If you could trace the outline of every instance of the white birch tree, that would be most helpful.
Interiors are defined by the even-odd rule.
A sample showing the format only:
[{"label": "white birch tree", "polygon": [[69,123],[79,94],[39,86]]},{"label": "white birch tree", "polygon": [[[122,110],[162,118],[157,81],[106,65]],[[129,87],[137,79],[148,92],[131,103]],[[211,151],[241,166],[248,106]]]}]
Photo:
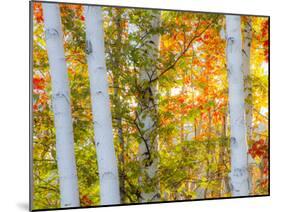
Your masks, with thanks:
[{"label": "white birch tree", "polygon": [[125,168],[125,141],[123,128],[122,105],[123,104],[121,96],[122,94],[122,89],[119,88],[120,82],[120,75],[124,70],[124,62],[121,57],[126,55],[121,53],[123,51],[122,47],[124,42],[124,40],[128,40],[128,37],[124,35],[127,33],[128,28],[122,25],[122,15],[125,13],[119,8],[115,8],[114,13],[114,19],[113,24],[116,29],[116,45],[112,45],[112,54],[115,56],[110,58],[113,60],[111,69],[113,77],[113,84],[114,90],[113,88],[114,101],[117,106],[114,111],[116,124],[118,135],[118,139],[121,151],[118,156],[119,168],[119,173],[120,195],[120,199],[121,203],[125,203],[126,190],[125,189],[125,172],[124,174]]},{"label": "white birch tree", "polygon": [[[245,17],[245,25],[243,33],[244,40],[243,41],[242,68],[243,66],[244,79],[245,101],[245,114],[246,118],[247,138],[249,142],[252,138],[252,131],[253,109],[252,88],[251,70],[250,63],[251,55],[252,33],[252,22],[251,17]],[[251,192],[254,185],[254,184],[251,173],[256,165],[255,160],[250,156],[252,155],[248,154],[248,162],[249,176],[249,180],[250,192]]]},{"label": "white birch tree", "polygon": [[60,192],[61,208],[70,207],[80,207],[78,184],[77,174],[74,150],[74,141],[72,121],[70,101],[70,93],[66,63],[64,53],[62,31],[61,26],[60,11],[57,4],[47,3],[43,3],[43,9],[45,29],[46,43],[51,75],[52,91],[52,102],[54,115],[56,134],[56,151],[59,176]]},{"label": "white birch tree", "polygon": [[251,139],[252,135],[252,85],[251,80],[250,59],[251,53],[252,33],[252,24],[251,17],[247,17],[246,21],[245,22],[244,35],[243,48],[243,64],[243,69],[244,77],[245,85],[244,83],[245,91],[245,102],[246,122],[248,138],[249,139]]},{"label": "white birch tree", "polygon": [[[141,137],[142,135],[142,141],[139,146],[139,154],[142,172],[140,179],[140,182],[142,187],[141,198],[140,202],[145,202],[158,201],[160,197],[159,190],[159,183],[157,182],[156,175],[158,168],[158,159],[157,155],[158,147],[158,142],[157,135],[155,135],[154,131],[157,125],[157,121],[155,117],[157,112],[156,104],[157,102],[156,96],[157,90],[157,85],[150,82],[157,77],[157,71],[156,67],[153,63],[157,60],[159,56],[160,40],[160,34],[154,32],[151,36],[146,39],[145,42],[150,45],[150,48],[143,47],[147,53],[147,57],[153,62],[148,63],[149,67],[145,67],[141,68],[140,73],[140,83],[143,89],[142,93],[142,97],[140,101],[141,112],[138,115]],[[154,30],[160,27],[160,23],[161,13],[158,11],[153,11],[153,16],[151,22],[151,26]]]},{"label": "white birch tree", "polygon": [[94,136],[97,154],[100,186],[100,191],[101,205],[116,204],[120,204],[120,198],[118,174],[117,162],[115,152],[113,141],[112,122],[110,107],[110,101],[108,91],[108,87],[105,58],[104,41],[104,36],[102,15],[102,11],[101,7],[95,6],[85,6],[86,34],[86,49],[90,82],[90,86],[92,107],[94,127]]},{"label": "white birch tree", "polygon": [[230,117],[231,139],[231,171],[230,175],[232,196],[245,196],[249,195],[248,168],[248,157],[247,152],[248,152],[246,128],[245,115],[244,90],[242,63],[242,44],[241,29],[240,25],[241,23],[240,16],[231,15],[227,15],[226,18],[227,59],[228,78],[229,90],[229,105]]}]

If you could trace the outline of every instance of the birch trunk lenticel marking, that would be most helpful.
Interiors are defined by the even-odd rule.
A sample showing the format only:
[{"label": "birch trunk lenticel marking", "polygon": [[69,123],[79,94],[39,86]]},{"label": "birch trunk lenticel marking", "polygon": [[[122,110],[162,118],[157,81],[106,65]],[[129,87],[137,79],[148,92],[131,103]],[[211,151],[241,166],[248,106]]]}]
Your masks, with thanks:
[{"label": "birch trunk lenticel marking", "polygon": [[95,6],[86,6],[85,9],[86,31],[87,49],[86,48],[90,82],[90,86],[92,107],[94,127],[94,136],[97,154],[100,185],[100,196],[102,205],[115,204],[120,204],[120,198],[118,174],[117,162],[113,143],[112,120],[110,108],[110,101],[108,91],[108,87],[105,58],[104,41],[104,36],[102,15],[102,11],[101,7]]},{"label": "birch trunk lenticel marking", "polygon": [[59,176],[61,208],[70,207],[80,207],[78,183],[74,150],[74,142],[72,121],[70,101],[70,93],[66,63],[64,53],[61,25],[60,12],[57,4],[43,3],[44,22],[45,28],[46,44],[50,67],[52,88],[52,100],[55,123],[56,135],[56,147],[58,168]]},{"label": "birch trunk lenticel marking", "polygon": [[248,153],[245,117],[244,89],[242,65],[242,43],[240,23],[240,16],[228,15],[226,17],[226,28],[227,50],[227,65],[228,71],[229,93],[229,105],[230,117],[231,139],[231,171],[230,176],[232,188],[232,196],[245,196],[249,195],[248,168],[248,160],[247,151]]}]

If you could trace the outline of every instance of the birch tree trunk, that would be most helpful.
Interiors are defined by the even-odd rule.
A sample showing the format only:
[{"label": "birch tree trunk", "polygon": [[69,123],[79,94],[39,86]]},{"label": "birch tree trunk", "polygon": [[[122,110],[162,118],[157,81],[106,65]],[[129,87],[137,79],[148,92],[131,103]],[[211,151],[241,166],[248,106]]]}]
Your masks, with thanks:
[{"label": "birch tree trunk", "polygon": [[51,73],[52,93],[52,100],[55,123],[56,135],[56,151],[59,176],[60,192],[61,208],[70,207],[80,207],[79,196],[78,183],[74,150],[74,142],[72,121],[70,101],[70,93],[66,63],[64,53],[61,25],[60,12],[57,4],[43,3],[43,8],[45,29],[46,43]]},{"label": "birch tree trunk", "polygon": [[[151,49],[147,48],[145,50],[151,60],[150,65],[142,68],[140,72],[140,83],[142,87],[142,96],[140,102],[141,111],[138,115],[139,127],[142,135],[142,141],[139,146],[139,154],[142,173],[140,177],[140,183],[142,187],[141,198],[140,202],[145,202],[158,201],[160,197],[159,188],[159,183],[156,177],[157,172],[158,168],[158,158],[157,154],[158,150],[158,138],[156,134],[155,136],[155,131],[157,124],[156,116],[157,112],[157,101],[155,97],[157,90],[157,85],[151,83],[152,80],[157,77],[157,71],[156,67],[155,62],[159,56],[160,40],[160,35],[157,33],[153,33],[153,35],[145,41],[151,45]],[[151,21],[151,27],[155,29],[159,28],[160,24],[160,20],[161,14],[159,11],[153,11],[154,16]]]},{"label": "birch tree trunk", "polygon": [[251,51],[252,35],[252,25],[251,18],[249,17],[248,16],[245,25],[244,34],[243,55],[243,67],[244,77],[245,85],[244,83],[245,91],[245,102],[246,122],[248,138],[249,139],[251,139],[252,135],[252,85],[251,81],[250,60]]},{"label": "birch tree trunk", "polygon": [[102,14],[101,7],[95,6],[86,6],[85,9],[86,31],[86,49],[90,82],[91,97],[93,117],[94,127],[94,136],[97,154],[100,185],[100,191],[101,205],[116,204],[120,204],[120,198],[118,174],[117,162],[115,152],[113,141],[112,122],[110,107],[110,101],[108,91],[108,86],[106,68],[104,48],[104,36]]},{"label": "birch tree trunk", "polygon": [[229,104],[230,116],[231,138],[231,171],[230,176],[232,188],[232,196],[245,196],[249,195],[248,168],[248,158],[247,154],[248,150],[246,137],[247,137],[246,131],[245,114],[244,91],[242,64],[242,43],[240,23],[241,21],[239,16],[227,15],[226,18],[227,59],[228,76],[229,88]]},{"label": "birch tree trunk", "polygon": [[[245,111],[246,117],[247,137],[249,142],[252,138],[252,126],[253,108],[252,103],[253,105],[252,92],[252,83],[250,65],[251,50],[252,36],[252,22],[251,17],[246,17],[244,32],[243,53],[243,64],[244,81],[245,97]],[[256,164],[255,165],[255,160],[250,156],[252,155],[248,155],[248,159],[249,179],[249,184],[250,188],[249,189],[251,193],[253,185],[252,173]]]},{"label": "birch tree trunk", "polygon": [[123,40],[127,40],[129,37],[123,38],[123,37],[128,28],[124,27],[121,22],[123,11],[119,8],[115,8],[114,12],[114,21],[113,23],[115,27],[116,31],[116,44],[111,46],[112,50],[111,51],[113,63],[111,68],[113,76],[113,88],[114,86],[113,94],[116,107],[114,109],[116,125],[118,135],[118,139],[121,151],[118,156],[119,168],[119,173],[120,195],[120,199],[121,203],[125,203],[126,190],[125,189],[125,141],[123,133],[122,105],[122,98],[121,100],[122,91],[120,88],[120,74],[124,69],[124,62],[121,57],[125,55],[122,48],[123,46]]}]

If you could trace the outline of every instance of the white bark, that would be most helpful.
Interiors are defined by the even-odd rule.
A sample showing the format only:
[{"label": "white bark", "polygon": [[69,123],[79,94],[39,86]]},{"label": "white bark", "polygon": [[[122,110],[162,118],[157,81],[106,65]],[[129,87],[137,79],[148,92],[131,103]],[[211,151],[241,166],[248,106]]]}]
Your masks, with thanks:
[{"label": "white bark", "polygon": [[101,7],[95,6],[85,6],[86,33],[87,47],[86,51],[87,53],[88,67],[90,79],[90,84],[92,107],[94,127],[94,134],[97,154],[100,185],[100,191],[101,205],[115,204],[119,204],[120,202],[119,184],[117,162],[113,143],[112,120],[110,108],[110,101],[108,91],[108,86],[106,68],[105,59],[103,23]]},{"label": "white bark", "polygon": [[72,122],[70,100],[70,93],[68,80],[67,69],[64,53],[61,24],[60,13],[58,5],[56,4],[43,3],[44,22],[45,26],[46,43],[51,73],[52,89],[52,101],[54,114],[56,134],[56,150],[59,176],[60,190],[61,206],[62,208],[69,207],[80,207],[79,196],[78,183],[74,150],[74,143]]},{"label": "white bark", "polygon": [[[155,127],[155,120],[154,116],[156,111],[152,112],[153,108],[157,111],[153,104],[157,102],[155,97],[157,90],[157,86],[149,85],[149,88],[146,87],[149,82],[157,76],[156,67],[151,67],[147,68],[143,68],[140,73],[140,80],[141,84],[145,85],[144,97],[140,103],[142,110],[140,115],[139,113],[139,120],[143,125],[143,127],[140,127],[142,132],[144,132],[143,137],[145,140],[140,143],[139,147],[139,151],[140,159],[142,167],[142,175],[140,178],[140,182],[142,186],[147,188],[151,183],[150,182],[147,186],[147,182],[155,181],[156,174],[158,169],[158,159],[155,155],[155,152],[158,151],[158,142],[157,136],[151,135]],[[155,62],[159,56],[160,40],[160,34],[153,34],[146,42],[150,43],[153,49],[146,49],[148,58],[152,58]],[[147,192],[143,190],[141,193],[141,202],[145,202],[158,201],[160,196],[159,191],[159,185],[157,182],[156,185],[152,185],[151,192]],[[157,11],[153,11],[155,17],[152,18],[151,26],[154,28],[158,28],[160,25],[160,21],[161,13]],[[149,162],[146,160],[150,160]]]},{"label": "white bark", "polygon": [[248,169],[247,156],[248,147],[247,147],[245,115],[244,93],[244,89],[242,65],[242,43],[240,23],[240,16],[228,15],[226,17],[227,59],[228,74],[229,90],[229,105],[230,115],[231,137],[231,171],[230,175],[232,188],[232,196],[245,196],[249,195]]}]

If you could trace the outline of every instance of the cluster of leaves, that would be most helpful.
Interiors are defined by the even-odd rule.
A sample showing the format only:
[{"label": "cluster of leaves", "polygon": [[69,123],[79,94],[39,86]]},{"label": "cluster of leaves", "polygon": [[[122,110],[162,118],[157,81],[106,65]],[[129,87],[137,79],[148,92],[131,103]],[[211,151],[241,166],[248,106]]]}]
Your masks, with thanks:
[{"label": "cluster of leaves", "polygon": [[259,139],[261,140],[256,141],[249,150],[249,154],[256,160],[258,161],[258,165],[260,174],[260,178],[257,182],[257,186],[256,190],[261,193],[264,194],[268,193],[268,185],[269,181],[268,176],[269,169],[268,152],[268,142],[263,139]]},{"label": "cluster of leaves", "polygon": [[268,158],[268,144],[264,141],[266,140],[261,139],[260,140],[255,142],[249,150],[249,154],[254,158],[257,158],[258,157],[262,159],[267,158]]}]

